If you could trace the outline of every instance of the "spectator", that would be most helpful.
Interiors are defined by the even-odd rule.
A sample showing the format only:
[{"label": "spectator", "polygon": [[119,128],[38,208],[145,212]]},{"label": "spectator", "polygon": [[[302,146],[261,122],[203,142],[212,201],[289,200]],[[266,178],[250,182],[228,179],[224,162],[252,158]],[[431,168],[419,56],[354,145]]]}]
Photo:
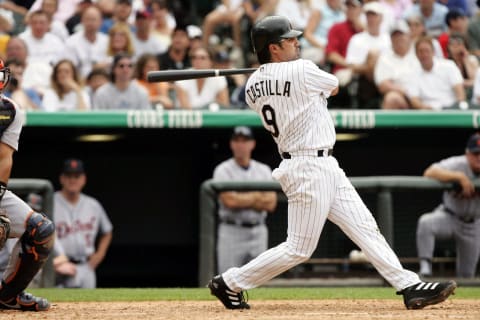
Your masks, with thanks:
[{"label": "spectator", "polygon": [[395,20],[399,20],[404,18],[404,12],[412,6],[412,0],[380,0],[379,2],[383,4],[385,9],[392,12],[392,15]]},{"label": "spectator", "polygon": [[158,61],[155,55],[146,53],[148,54],[141,55],[135,66],[134,74],[138,84],[145,88],[149,94],[149,100],[151,105],[161,109],[165,108],[169,109],[173,108],[173,102],[169,95],[169,91],[170,87],[169,83],[165,82],[154,82],[152,83],[147,81],[147,73],[151,71],[158,71],[159,69]]},{"label": "spectator", "polygon": [[151,33],[151,14],[147,11],[140,11],[136,13],[136,18],[135,22],[136,30],[132,37],[134,43],[135,53],[134,59],[136,60],[144,54],[160,54],[166,52],[167,47],[155,37]]},{"label": "spectator", "polygon": [[82,28],[77,32],[70,36],[66,41],[67,55],[73,62],[79,71],[82,78],[83,79],[90,73],[92,69],[98,62],[107,60],[107,51],[109,38],[104,34],[99,31],[102,20],[101,11],[95,6],[89,6],[82,12],[81,19],[81,24]]},{"label": "spectator", "polygon": [[42,109],[42,100],[38,93],[34,90],[29,88],[22,88],[23,76],[25,68],[24,63],[17,59],[11,59],[6,61],[6,65],[10,70],[11,74],[11,78],[9,83],[4,93],[6,97],[10,98],[18,103],[20,108],[26,111],[37,111]]},{"label": "spectator", "polygon": [[33,11],[29,17],[28,24],[31,30],[26,30],[19,35],[20,38],[25,41],[28,48],[28,54],[29,60],[37,60],[49,64],[55,64],[65,55],[65,45],[58,37],[49,32],[49,27],[50,23],[48,15],[42,11]]},{"label": "spectator", "polygon": [[[303,30],[306,28],[309,19],[313,11],[314,10],[320,7],[326,8],[325,4],[321,6],[308,0],[278,0],[274,11],[274,15],[288,16],[293,28]],[[332,0],[338,3],[341,0]],[[326,0],[327,4],[331,0]]]},{"label": "spectator", "polygon": [[[213,102],[224,107],[229,107],[229,94],[225,77],[210,77],[206,78],[183,80],[175,82],[176,97],[177,97],[180,108],[191,109],[197,109],[209,107]],[[207,69],[212,68],[213,53],[205,48],[198,48],[191,53],[191,58],[193,69]]]},{"label": "spectator", "polygon": [[[83,0],[78,3],[75,13],[66,21],[65,25],[67,29],[69,34],[71,35],[81,30],[82,29],[81,18],[85,10],[89,7],[93,5],[93,4],[92,0]],[[98,5],[97,7],[101,14],[101,10]]]},{"label": "spectator", "polygon": [[110,109],[114,109],[131,110],[136,109],[151,110],[148,93],[144,88],[138,85],[136,81],[133,81],[133,61],[130,55],[124,54],[119,54],[114,57],[110,72],[111,77],[110,82],[105,84],[98,88],[94,95],[94,101],[93,108],[101,110]]},{"label": "spectator", "polygon": [[210,37],[215,33],[215,28],[223,24],[227,25],[232,28],[232,36],[234,43],[234,50],[241,51],[242,45],[242,37],[241,24],[240,22],[244,14],[244,11],[241,0],[222,0],[216,8],[206,15],[202,26],[203,34],[203,45],[207,48],[210,44]]},{"label": "spectator", "polygon": [[51,77],[51,88],[46,91],[43,97],[42,103],[45,111],[70,111],[74,110],[81,111],[85,111],[90,109],[90,101],[87,93],[83,90],[78,73],[73,63],[69,59],[65,59],[58,62],[54,67]]},{"label": "spectator", "polygon": [[110,81],[110,77],[108,71],[107,71],[103,68],[95,68],[87,75],[86,82],[85,91],[87,94],[89,98],[90,105],[93,105],[93,98],[95,93],[98,88],[107,83]]},{"label": "spectator", "polygon": [[472,53],[479,59],[480,59],[480,10],[478,9],[480,6],[480,0],[477,0],[476,2],[477,8],[477,10],[469,22],[468,31],[467,30],[468,35],[468,39],[469,47]]},{"label": "spectator", "polygon": [[318,8],[314,8],[309,16],[308,21],[305,27],[300,29],[304,29],[304,36],[302,41],[301,39],[302,49],[302,58],[311,60],[318,65],[324,65],[325,61],[325,48],[327,44],[327,39],[328,33],[332,25],[344,21],[346,17],[343,9],[341,0],[326,0],[326,3]]},{"label": "spectator", "polygon": [[100,32],[108,34],[113,26],[117,24],[125,24],[129,29],[131,33],[135,32],[134,26],[130,24],[128,20],[132,12],[132,5],[131,0],[115,0],[113,12],[113,16],[104,18],[102,24],[100,28]]},{"label": "spectator", "polygon": [[[53,219],[55,223],[58,239],[69,262],[75,264],[75,275],[58,274],[56,283],[58,287],[73,288],[96,288],[96,277],[95,270],[104,259],[111,242],[113,226],[102,205],[94,198],[84,194],[82,191],[86,184],[86,172],[82,161],[77,159],[68,159],[64,163],[60,177],[61,190],[54,193],[54,210]],[[60,268],[62,263],[56,261],[56,269]]]},{"label": "spectator", "polygon": [[[268,191],[264,192],[254,191],[245,192],[228,191],[219,193],[219,218],[217,248],[218,273],[222,273],[232,267],[239,267],[266,250],[268,246],[268,230],[265,224],[267,213],[275,210],[277,202],[277,197],[275,192]],[[239,181],[272,180],[271,170],[268,166],[253,159],[252,154],[256,144],[252,131],[247,127],[235,127],[230,140],[230,147],[233,157],[217,165],[214,170],[213,179],[219,181]]]},{"label": "spectator", "polygon": [[[71,17],[75,12],[77,5],[81,0],[59,0],[58,7],[53,17],[54,20],[57,20],[63,23],[65,23],[69,17]],[[28,13],[31,13],[35,11],[40,10],[43,0],[36,0],[30,8]]]},{"label": "spectator", "polygon": [[454,33],[463,35],[467,36],[468,26],[468,18],[466,14],[463,10],[454,8],[447,12],[445,19],[447,26],[447,31],[441,34],[438,38],[438,40],[442,48],[445,59],[449,57],[448,50],[447,51],[449,36]]},{"label": "spectator", "polygon": [[350,95],[348,88],[352,78],[353,70],[346,61],[347,48],[350,40],[353,35],[363,31],[363,25],[361,21],[362,7],[362,3],[358,0],[346,0],[346,20],[342,22],[333,25],[328,32],[327,42],[325,51],[326,53],[326,60],[331,66],[331,71],[339,80],[339,92],[337,96],[332,97],[330,102],[332,106],[340,107],[351,106]]},{"label": "spectator", "polygon": [[377,1],[366,3],[363,8],[366,15],[367,22],[365,31],[353,35],[348,44],[346,56],[346,61],[358,80],[358,89],[355,95],[358,103],[358,107],[367,108],[377,107],[378,103],[378,98],[380,95],[373,80],[374,67],[380,53],[390,50],[391,46],[391,41],[388,35],[381,33],[380,27],[382,22],[383,12],[383,8]]},{"label": "spectator", "polygon": [[152,0],[151,7],[152,11],[153,19],[152,35],[166,48],[170,46],[173,39],[172,33],[177,24],[171,15],[168,9],[167,2],[164,0]]},{"label": "spectator", "polygon": [[38,95],[42,96],[45,91],[49,86],[49,81],[52,71],[52,67],[48,62],[37,59],[33,59],[29,58],[27,45],[20,37],[12,37],[7,44],[7,60],[16,59],[25,66],[21,84],[22,88],[27,89],[32,89],[36,91]]},{"label": "spectator", "polygon": [[469,16],[472,14],[469,14],[469,6],[467,2],[470,2],[470,0],[438,0],[438,2],[444,5],[450,10],[455,9],[459,9],[466,13],[468,17]]},{"label": "spectator", "polygon": [[447,50],[449,58],[450,59],[455,62],[461,73],[463,78],[463,85],[467,95],[467,98],[471,98],[472,94],[473,87],[475,80],[476,73],[479,66],[479,63],[476,57],[468,51],[468,46],[466,38],[463,34],[458,34],[454,33],[449,36],[449,38]]},{"label": "spectator", "polygon": [[446,108],[459,107],[464,108],[468,107],[465,101],[466,98],[463,86],[463,79],[461,74],[454,62],[443,58],[436,58],[433,53],[434,48],[430,37],[427,36],[418,40],[415,46],[416,54],[421,66],[412,75],[411,80],[408,85],[407,92],[413,108],[418,109],[441,110]]},{"label": "spectator", "polygon": [[471,181],[480,174],[480,136],[477,132],[468,138],[464,155],[452,156],[430,165],[424,172],[424,176],[443,182],[451,182],[458,186],[455,191],[443,191],[442,203],[432,212],[424,214],[418,220],[416,239],[418,255],[420,259],[420,274],[424,276],[433,276],[431,263],[436,239],[454,239],[456,249],[456,273],[458,277],[474,278],[480,254],[480,198]]},{"label": "spectator", "polygon": [[[244,74],[236,74],[232,75],[224,76],[227,81],[227,85],[231,104],[239,108],[244,108],[246,105],[244,101],[239,101],[239,96],[242,92],[244,95],[245,85],[248,77]],[[227,49],[220,46],[214,50],[213,63],[213,69],[229,69],[234,68],[233,64],[227,51]]]},{"label": "spectator", "polygon": [[133,57],[135,53],[134,42],[133,44],[132,35],[128,26],[122,23],[119,23],[112,26],[108,33],[107,57],[104,61],[99,61],[96,65],[96,67],[102,67],[108,70],[111,66],[112,61],[115,55],[120,54],[126,54]]},{"label": "spectator", "polygon": [[374,79],[379,91],[383,96],[382,108],[387,109],[409,109],[410,105],[406,90],[409,81],[411,81],[411,73],[417,68],[419,68],[419,62],[415,55],[411,49],[412,44],[407,23],[403,20],[399,20],[394,25],[391,32],[392,51],[389,51],[381,53],[375,66],[374,73]]},{"label": "spectator", "polygon": [[446,26],[445,17],[448,11],[447,7],[443,5],[438,3],[434,0],[419,0],[405,12],[404,16],[407,20],[411,15],[418,15],[422,17],[426,31],[426,34],[430,36],[435,37],[439,36],[442,32],[446,31]]},{"label": "spectator", "polygon": [[172,34],[172,40],[171,44],[166,52],[162,54],[157,55],[159,62],[160,67],[165,70],[170,69],[175,69],[179,70],[184,69],[191,67],[191,64],[189,56],[189,52],[190,40],[187,31],[186,26],[178,25],[174,30]]},{"label": "spectator", "polygon": [[[405,19],[409,25],[412,42],[414,44],[421,38],[427,35],[426,30],[424,24],[423,18],[419,15],[412,14]],[[443,58],[445,57],[439,42],[436,38],[432,38],[432,42],[434,46],[434,53],[435,57]],[[415,49],[412,45],[412,52],[415,53]]]},{"label": "spectator", "polygon": [[43,0],[41,6],[40,10],[46,13],[49,18],[50,24],[49,32],[55,35],[61,39],[59,40],[65,41],[69,35],[66,27],[63,21],[58,20],[54,19],[54,15],[58,10],[58,0]]}]

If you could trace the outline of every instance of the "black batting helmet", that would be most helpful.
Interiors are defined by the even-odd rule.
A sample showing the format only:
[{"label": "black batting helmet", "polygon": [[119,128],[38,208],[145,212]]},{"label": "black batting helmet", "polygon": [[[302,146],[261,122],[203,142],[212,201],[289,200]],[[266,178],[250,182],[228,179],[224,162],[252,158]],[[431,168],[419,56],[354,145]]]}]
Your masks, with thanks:
[{"label": "black batting helmet", "polygon": [[265,52],[268,52],[268,45],[271,44],[278,43],[283,39],[299,37],[303,33],[297,30],[293,30],[290,21],[286,17],[280,16],[267,16],[254,25],[251,32],[251,38],[254,51],[257,55],[260,63],[266,63]]}]

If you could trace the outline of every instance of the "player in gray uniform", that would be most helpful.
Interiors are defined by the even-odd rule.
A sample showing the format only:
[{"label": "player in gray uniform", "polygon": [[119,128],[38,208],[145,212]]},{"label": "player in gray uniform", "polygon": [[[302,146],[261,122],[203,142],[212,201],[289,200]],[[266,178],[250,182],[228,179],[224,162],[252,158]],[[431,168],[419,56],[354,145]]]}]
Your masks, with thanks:
[{"label": "player in gray uniform", "polygon": [[[53,223],[43,214],[36,212],[17,196],[6,188],[8,182],[13,162],[13,154],[18,148],[19,137],[22,129],[22,120],[24,116],[21,110],[14,101],[5,97],[1,93],[0,100],[0,207],[1,212],[0,219],[0,249],[4,246],[7,238],[18,238],[12,250],[7,267],[3,275],[0,290],[0,309],[14,309],[30,311],[45,311],[50,308],[50,304],[46,299],[34,296],[23,291],[28,285],[46,261],[53,246],[55,230]],[[0,59],[0,92],[6,87],[10,78],[10,70],[4,67],[4,63]]]},{"label": "player in gray uniform", "polygon": [[[260,192],[256,191],[244,192],[226,191],[219,194],[219,222],[217,244],[217,252],[218,272],[223,272],[232,267],[242,265],[267,249],[268,245],[268,230],[265,224],[267,211],[271,212],[275,209],[277,202],[276,192]],[[213,180],[228,181],[236,180],[240,181],[271,180],[271,169],[266,165],[251,158],[251,154],[256,145],[253,134],[249,127],[240,126],[234,128],[230,142],[233,157],[219,164],[214,170]]]},{"label": "player in gray uniform", "polygon": [[431,260],[433,256],[434,248],[436,239],[454,239],[456,246],[456,273],[458,277],[474,277],[480,255],[480,199],[479,192],[475,190],[471,180],[480,176],[480,134],[472,134],[467,142],[465,154],[450,157],[430,165],[424,172],[424,176],[444,182],[453,182],[459,185],[459,191],[444,191],[443,196],[443,201],[433,212],[424,214],[419,219],[417,229],[417,249],[420,260],[420,274],[426,276],[432,276]]},{"label": "player in gray uniform", "polygon": [[[74,263],[77,269],[73,277],[66,274],[57,277],[57,286],[72,288],[96,288],[96,278],[95,269],[103,260],[111,242],[113,226],[101,204],[96,199],[81,193],[86,183],[86,175],[83,162],[77,159],[67,159],[64,164],[60,177],[62,189],[54,193],[54,213],[53,217],[55,224],[58,238],[64,253],[69,259],[68,263]],[[57,261],[56,269],[62,268]]]},{"label": "player in gray uniform", "polygon": [[246,99],[249,106],[261,115],[263,125],[273,136],[283,160],[271,175],[281,184],[288,201],[288,224],[286,241],[264,252],[243,266],[231,268],[211,280],[208,285],[212,293],[229,309],[244,309],[250,307],[244,300],[243,291],[259,286],[285,271],[307,260],[315,251],[324,225],[327,219],[339,226],[346,235],[359,246],[381,275],[403,296],[405,305],[409,309],[417,309],[443,301],[457,288],[454,281],[440,282],[422,282],[417,274],[402,267],[397,257],[379,231],[376,222],[334,157],[331,156],[336,136],[333,120],[327,109],[327,98],[338,92],[338,81],[336,77],[320,69],[311,61],[300,59],[300,45],[297,38],[302,33],[292,29],[289,20],[280,16],[269,16],[257,22],[252,29],[252,40],[261,66],[248,79],[246,87]]}]

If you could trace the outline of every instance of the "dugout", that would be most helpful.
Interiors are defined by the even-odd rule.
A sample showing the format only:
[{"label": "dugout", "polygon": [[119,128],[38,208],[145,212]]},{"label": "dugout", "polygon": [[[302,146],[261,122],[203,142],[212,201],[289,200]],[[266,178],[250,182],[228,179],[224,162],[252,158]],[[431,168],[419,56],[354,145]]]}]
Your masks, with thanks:
[{"label": "dugout", "polygon": [[[28,178],[49,179],[58,190],[58,177],[63,158],[78,157],[85,161],[88,179],[85,192],[101,200],[114,225],[113,242],[104,263],[98,268],[98,286],[103,287],[138,287],[197,286],[198,266],[198,225],[199,188],[202,182],[210,178],[216,164],[230,156],[228,141],[234,125],[252,125],[257,139],[255,158],[274,167],[280,162],[276,147],[268,133],[262,128],[258,116],[251,111],[210,111],[50,113],[29,113],[21,138],[19,151],[14,156],[13,178]],[[451,155],[463,153],[466,139],[478,126],[480,113],[473,111],[454,111],[432,112],[410,111],[393,112],[377,110],[331,110],[340,137],[333,152],[348,176],[397,175],[420,175],[430,163]],[[440,191],[427,192],[404,192],[394,195],[395,225],[395,250],[401,256],[415,256],[415,227],[418,215],[435,207],[440,202]],[[327,223],[315,256],[330,257],[342,257],[352,249],[352,244],[333,224]],[[279,212],[270,218],[271,230],[270,244],[274,245],[284,239],[286,218],[282,213],[286,208],[280,204]],[[372,194],[361,195],[369,207],[374,208]],[[442,254],[451,254],[449,245],[445,243]]]}]

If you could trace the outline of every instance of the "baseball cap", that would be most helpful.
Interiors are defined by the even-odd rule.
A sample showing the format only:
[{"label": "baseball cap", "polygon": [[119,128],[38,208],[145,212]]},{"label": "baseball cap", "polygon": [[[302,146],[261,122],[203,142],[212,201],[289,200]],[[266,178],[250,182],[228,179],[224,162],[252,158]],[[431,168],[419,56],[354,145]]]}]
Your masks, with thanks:
[{"label": "baseball cap", "polygon": [[364,5],[363,7],[363,11],[366,13],[370,12],[374,13],[378,15],[383,15],[383,9],[382,5],[378,2],[376,1],[372,1],[374,2],[369,2]]},{"label": "baseball cap", "polygon": [[234,128],[231,139],[234,139],[238,137],[243,137],[250,140],[255,138],[254,137],[252,130],[248,127],[244,126],[238,126]]},{"label": "baseball cap", "polygon": [[390,30],[390,33],[391,35],[395,33],[396,32],[400,32],[406,34],[410,32],[410,29],[408,25],[405,20],[397,20],[393,25]]},{"label": "baseball cap", "polygon": [[476,152],[480,152],[480,134],[478,133],[476,133],[469,137],[466,148],[468,151],[476,153]]},{"label": "baseball cap", "polygon": [[202,32],[201,28],[196,25],[187,25],[186,27],[187,33],[190,39],[201,38],[202,36]]},{"label": "baseball cap", "polygon": [[142,11],[137,11],[136,14],[136,19],[147,19],[151,17],[152,16],[151,13],[146,10],[140,10]]},{"label": "baseball cap", "polygon": [[84,165],[82,160],[72,158],[70,159],[65,160],[62,171],[62,174],[76,174],[74,173],[80,174],[85,173]]}]

